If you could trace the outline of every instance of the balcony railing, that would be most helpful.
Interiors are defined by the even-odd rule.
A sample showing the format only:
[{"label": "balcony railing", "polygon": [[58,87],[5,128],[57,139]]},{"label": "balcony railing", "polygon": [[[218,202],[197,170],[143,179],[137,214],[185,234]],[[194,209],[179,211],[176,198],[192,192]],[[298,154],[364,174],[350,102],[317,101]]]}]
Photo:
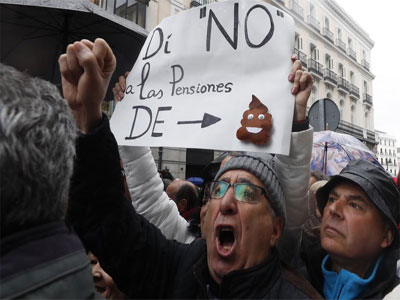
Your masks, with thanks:
[{"label": "balcony railing", "polygon": [[285,6],[285,4],[284,0],[277,0],[275,1],[281,4],[281,5]]},{"label": "balcony railing", "polygon": [[357,54],[353,49],[349,47],[348,50],[348,52],[349,56],[355,60],[357,60]]},{"label": "balcony railing", "polygon": [[359,88],[353,84],[351,84],[350,87],[350,97],[357,99],[361,98],[360,97]]},{"label": "balcony railing", "polygon": [[369,70],[370,68],[369,62],[368,62],[364,59],[362,59],[361,62],[362,65],[365,69]]},{"label": "balcony railing", "polygon": [[219,2],[216,0],[192,0],[190,3],[190,7],[195,7],[208,4],[216,2]]},{"label": "balcony railing", "polygon": [[336,44],[342,51],[346,52],[346,45],[342,40],[338,38],[337,40],[336,38]]},{"label": "balcony railing", "polygon": [[304,67],[307,68],[307,55],[301,51],[296,48],[295,47],[294,51],[298,58],[301,62]]},{"label": "balcony railing", "polygon": [[328,29],[330,28],[324,27],[323,30],[323,35],[327,38],[333,43],[334,41],[334,34]]},{"label": "balcony railing", "polygon": [[324,80],[328,83],[330,83],[334,85],[337,85],[337,77],[336,73],[331,70],[327,68],[325,68],[324,71]]},{"label": "balcony railing", "polygon": [[339,77],[338,80],[338,89],[340,90],[348,93],[350,90],[350,84],[347,80],[342,77]]},{"label": "balcony railing", "polygon": [[319,63],[313,59],[309,59],[308,62],[308,68],[310,72],[320,77],[321,79],[323,76],[323,66]]},{"label": "balcony railing", "polygon": [[291,0],[290,3],[290,10],[294,12],[296,15],[302,19],[304,19],[304,10],[296,0]]},{"label": "balcony railing", "polygon": [[365,104],[371,106],[373,105],[372,96],[366,93],[364,93],[363,96],[363,104]]},{"label": "balcony railing", "polygon": [[308,15],[308,21],[309,25],[319,32],[320,32],[320,23],[314,16],[310,15]]},{"label": "balcony railing", "polygon": [[375,145],[377,143],[375,139],[375,132],[371,131],[372,130],[367,130],[367,136],[365,139],[364,133],[364,129],[361,127],[346,121],[342,120],[340,120],[337,132],[341,132],[349,134],[355,137],[361,141],[364,141]]}]

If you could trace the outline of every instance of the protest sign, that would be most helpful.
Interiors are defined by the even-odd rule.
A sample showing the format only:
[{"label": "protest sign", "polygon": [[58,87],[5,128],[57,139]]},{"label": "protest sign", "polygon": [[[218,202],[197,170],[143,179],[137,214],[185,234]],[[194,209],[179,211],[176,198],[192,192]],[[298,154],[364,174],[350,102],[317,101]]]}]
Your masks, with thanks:
[{"label": "protest sign", "polygon": [[225,1],[190,9],[164,20],[150,33],[128,78],[124,99],[117,105],[111,120],[111,129],[120,145],[180,147],[225,150],[259,151],[283,154],[289,154],[290,136],[294,106],[294,96],[290,94],[291,84],[287,79],[292,63],[290,59],[294,46],[294,23],[291,17],[277,8],[263,2],[249,1]]}]

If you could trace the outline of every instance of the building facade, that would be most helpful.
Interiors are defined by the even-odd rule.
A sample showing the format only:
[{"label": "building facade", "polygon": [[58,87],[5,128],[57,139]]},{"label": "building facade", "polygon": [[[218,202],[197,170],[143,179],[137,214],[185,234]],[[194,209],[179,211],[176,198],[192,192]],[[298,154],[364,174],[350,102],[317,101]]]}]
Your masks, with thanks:
[{"label": "building facade", "polygon": [[[302,62],[304,70],[308,70],[314,77],[314,84],[308,105],[308,109],[319,99],[328,98],[334,101],[340,110],[340,122],[337,131],[350,134],[361,140],[370,148],[375,150],[377,142],[374,129],[374,114],[372,84],[374,77],[371,71],[371,53],[374,43],[366,32],[333,0],[264,0],[278,7],[292,16],[295,22],[295,47],[294,51]],[[140,1],[126,0],[94,0],[108,10],[114,9],[119,15],[136,16],[132,20],[141,25],[150,31],[166,17],[176,14],[183,10],[218,1],[212,0],[144,0]],[[197,175],[206,160],[218,156],[220,151],[165,148],[154,148],[152,151],[160,169],[168,168],[175,177],[182,178]],[[134,4],[136,8],[130,8]]]},{"label": "building facade", "polygon": [[146,18],[148,11],[149,0],[88,0],[91,2],[103,8],[107,11],[129,20],[145,28],[146,28]]},{"label": "building facade", "polygon": [[304,69],[308,70],[314,77],[314,84],[308,107],[319,99],[328,98],[334,101],[340,112],[340,123],[337,131],[351,134],[365,143],[369,148],[374,149],[376,142],[374,130],[374,115],[372,85],[374,76],[370,70],[371,53],[374,43],[366,32],[333,0],[276,0],[278,6],[292,15],[295,21],[295,52],[302,62]]},{"label": "building facade", "polygon": [[398,172],[400,172],[400,147],[398,148],[397,149],[397,160]]},{"label": "building facade", "polygon": [[377,154],[378,159],[382,166],[394,177],[396,177],[399,171],[399,160],[397,151],[398,149],[396,143],[396,138],[385,133],[377,130],[376,133],[378,137]]}]

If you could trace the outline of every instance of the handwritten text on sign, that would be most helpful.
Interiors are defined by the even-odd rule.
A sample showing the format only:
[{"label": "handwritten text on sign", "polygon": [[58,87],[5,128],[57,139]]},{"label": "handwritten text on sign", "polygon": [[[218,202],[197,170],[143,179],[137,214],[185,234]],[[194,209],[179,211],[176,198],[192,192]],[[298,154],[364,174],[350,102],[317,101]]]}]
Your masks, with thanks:
[{"label": "handwritten text on sign", "polygon": [[[111,127],[120,145],[160,146],[230,150],[265,151],[275,153],[288,154],[294,99],[290,92],[290,84],[287,79],[291,65],[290,57],[294,46],[294,27],[292,18],[276,8],[263,2],[250,1],[229,1],[193,8],[166,19],[150,33],[132,70],[128,77],[124,100],[117,105],[111,120]],[[268,142],[259,145],[238,139],[235,134],[240,127],[244,112],[249,110],[249,103],[255,98],[269,113]]]}]

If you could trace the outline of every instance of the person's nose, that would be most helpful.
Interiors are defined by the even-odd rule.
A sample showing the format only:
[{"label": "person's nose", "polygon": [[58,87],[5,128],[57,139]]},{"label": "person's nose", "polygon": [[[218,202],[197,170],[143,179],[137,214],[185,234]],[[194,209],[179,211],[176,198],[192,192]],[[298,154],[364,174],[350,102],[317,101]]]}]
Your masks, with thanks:
[{"label": "person's nose", "polygon": [[339,198],[334,202],[329,205],[328,209],[331,216],[338,218],[343,218],[343,205],[344,205],[343,201]]},{"label": "person's nose", "polygon": [[220,210],[222,214],[226,215],[235,214],[237,211],[237,201],[234,196],[234,191],[233,186],[230,186],[222,199],[220,199]]},{"label": "person's nose", "polygon": [[92,266],[92,274],[93,278],[97,280],[101,279],[101,275],[99,263],[98,263]]}]

